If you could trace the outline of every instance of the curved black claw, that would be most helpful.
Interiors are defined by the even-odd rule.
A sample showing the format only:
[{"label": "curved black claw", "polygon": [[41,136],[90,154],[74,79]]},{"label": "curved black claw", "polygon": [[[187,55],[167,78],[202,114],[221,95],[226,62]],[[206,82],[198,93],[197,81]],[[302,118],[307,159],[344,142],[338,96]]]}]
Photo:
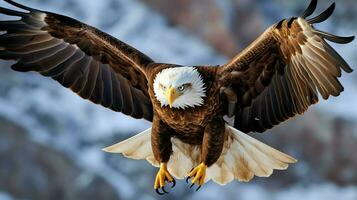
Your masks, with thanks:
[{"label": "curved black claw", "polygon": [[165,193],[167,194],[168,192],[164,189],[166,188],[162,187],[161,190]]},{"label": "curved black claw", "polygon": [[[155,189],[156,193],[160,195],[164,195],[170,193],[166,191],[165,187],[163,187]],[[171,188],[174,188],[176,186],[176,182],[174,178],[172,181],[173,186],[172,184]],[[160,192],[160,188],[161,190],[163,192]]]},{"label": "curved black claw", "polygon": [[176,186],[176,182],[175,179],[172,179],[172,184],[171,188],[174,188]]},{"label": "curved black claw", "polygon": [[[189,175],[186,179],[186,183],[188,184],[188,183],[191,178]],[[191,173],[194,168],[192,168],[189,173]]]},{"label": "curved black claw", "polygon": [[[197,189],[195,190],[197,193],[198,189],[199,191],[200,189],[202,186],[202,185],[198,185]],[[191,189],[195,184],[196,183],[192,183],[190,186]]]},{"label": "curved black claw", "polygon": [[186,183],[188,184],[190,179],[192,178],[188,176],[186,179]]},{"label": "curved black claw", "polygon": [[163,192],[160,192],[159,189],[161,188],[159,188],[155,189],[155,190],[158,195],[166,195],[164,194],[168,193],[163,190]]}]

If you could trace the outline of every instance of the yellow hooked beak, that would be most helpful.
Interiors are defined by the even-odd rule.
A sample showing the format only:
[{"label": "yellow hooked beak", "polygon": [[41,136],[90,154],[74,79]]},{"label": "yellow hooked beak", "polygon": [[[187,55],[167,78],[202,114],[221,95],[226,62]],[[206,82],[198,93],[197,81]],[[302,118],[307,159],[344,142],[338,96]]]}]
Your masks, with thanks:
[{"label": "yellow hooked beak", "polygon": [[176,90],[175,88],[171,87],[170,87],[166,90],[165,95],[167,100],[170,107],[171,109],[174,102],[180,95]]}]

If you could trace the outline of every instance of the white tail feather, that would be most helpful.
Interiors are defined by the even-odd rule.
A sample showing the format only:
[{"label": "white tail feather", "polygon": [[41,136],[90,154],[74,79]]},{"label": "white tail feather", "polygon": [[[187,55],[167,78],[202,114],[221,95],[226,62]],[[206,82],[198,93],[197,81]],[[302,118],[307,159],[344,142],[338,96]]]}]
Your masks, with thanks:
[{"label": "white tail feather", "polygon": [[151,141],[151,128],[148,129],[128,139],[121,142],[105,148],[102,150],[111,153],[122,153],[125,157],[138,160],[142,159],[146,159],[149,162],[156,167],[159,167],[159,164],[154,157],[152,152]]},{"label": "white tail feather", "polygon": [[[221,155],[217,162],[207,169],[206,177],[206,181],[212,180],[219,184],[224,185],[236,179],[240,181],[248,182],[255,176],[264,177],[268,177],[272,174],[274,169],[279,170],[285,170],[290,163],[296,163],[295,159],[237,130],[230,126],[226,125],[227,138]],[[184,143],[178,139],[172,137],[172,144],[173,152],[168,163],[168,170],[176,179],[183,179],[190,171],[194,167],[200,163],[200,146],[191,145]],[[159,163],[155,159],[152,152],[151,143],[151,128],[137,135],[119,143],[102,150],[112,153],[121,153],[126,157],[134,159],[145,159],[155,167],[159,167]]]}]

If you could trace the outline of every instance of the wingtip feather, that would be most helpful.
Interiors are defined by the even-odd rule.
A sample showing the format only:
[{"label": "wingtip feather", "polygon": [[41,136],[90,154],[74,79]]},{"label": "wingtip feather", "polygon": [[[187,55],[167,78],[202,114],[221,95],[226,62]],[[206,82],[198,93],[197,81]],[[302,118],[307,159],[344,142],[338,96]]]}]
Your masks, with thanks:
[{"label": "wingtip feather", "polygon": [[348,37],[337,36],[323,31],[317,30],[315,28],[314,33],[317,34],[323,38],[324,38],[332,42],[342,44],[347,44],[352,42],[355,38],[355,36],[346,36]]},{"label": "wingtip feather", "polygon": [[311,24],[321,23],[322,22],[328,19],[333,13],[335,9],[336,5],[335,1],[334,3],[329,6],[326,10],[319,15],[311,19],[306,20]]},{"label": "wingtip feather", "polygon": [[16,7],[29,11],[39,11],[35,9],[34,9],[18,3],[12,0],[2,0]]},{"label": "wingtip feather", "polygon": [[311,1],[307,9],[306,9],[301,17],[305,19],[306,18],[310,16],[316,9],[318,1],[316,0],[311,0]]}]

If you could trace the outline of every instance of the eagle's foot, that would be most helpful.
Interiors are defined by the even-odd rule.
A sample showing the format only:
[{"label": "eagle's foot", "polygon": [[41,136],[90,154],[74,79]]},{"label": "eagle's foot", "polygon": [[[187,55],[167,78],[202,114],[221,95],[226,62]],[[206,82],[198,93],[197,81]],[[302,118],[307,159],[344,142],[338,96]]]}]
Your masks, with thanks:
[{"label": "eagle's foot", "polygon": [[205,163],[201,163],[201,164],[194,168],[189,174],[186,180],[187,183],[188,181],[188,180],[192,178],[191,183],[192,183],[190,187],[191,189],[196,183],[198,186],[199,187],[195,190],[198,191],[205,182],[206,171],[207,165],[206,167]]},{"label": "eagle's foot", "polygon": [[[171,176],[167,169],[167,164],[165,163],[161,163],[160,166],[160,168],[156,176],[155,182],[154,184],[154,188],[156,192],[160,195],[165,195],[163,194],[168,193],[165,189],[165,182],[167,181],[173,184],[171,188],[175,187],[176,183],[175,179]],[[159,191],[161,188],[162,192]]]}]

